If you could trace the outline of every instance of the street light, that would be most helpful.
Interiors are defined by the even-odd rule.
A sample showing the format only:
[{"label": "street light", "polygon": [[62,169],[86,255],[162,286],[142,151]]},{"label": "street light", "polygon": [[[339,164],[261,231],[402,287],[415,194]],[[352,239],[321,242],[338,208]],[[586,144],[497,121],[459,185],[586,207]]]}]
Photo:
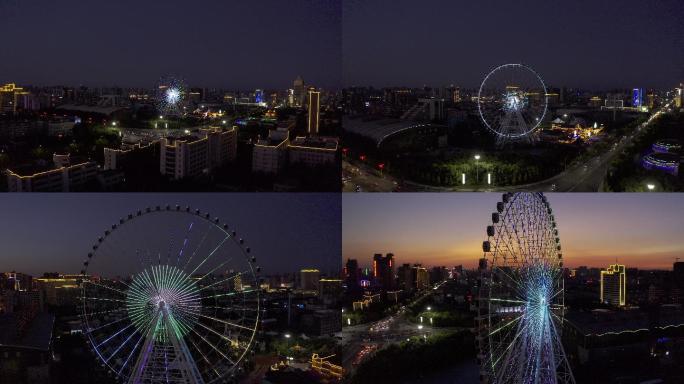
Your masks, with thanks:
[{"label": "street light", "polygon": [[431,307],[429,305],[427,308],[427,311],[431,311]]},{"label": "street light", "polygon": [[655,185],[653,184],[647,184],[647,187],[649,191],[651,191],[655,189]]},{"label": "street light", "polygon": [[418,325],[418,329],[421,330],[423,329],[423,325]]},{"label": "street light", "polygon": [[465,173],[462,173],[462,185],[465,185],[466,181],[466,177]]},{"label": "street light", "polygon": [[288,333],[287,332],[284,336],[286,337],[284,338],[288,338],[288,339],[292,336]]},{"label": "street light", "polygon": [[478,154],[477,153],[474,157],[476,161],[476,182],[479,183],[479,163],[480,155]]}]

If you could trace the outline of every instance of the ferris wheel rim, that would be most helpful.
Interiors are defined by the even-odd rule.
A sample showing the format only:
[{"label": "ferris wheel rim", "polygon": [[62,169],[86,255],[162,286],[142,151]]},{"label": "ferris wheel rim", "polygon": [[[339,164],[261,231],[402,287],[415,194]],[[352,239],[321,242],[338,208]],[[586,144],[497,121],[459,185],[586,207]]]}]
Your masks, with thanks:
[{"label": "ferris wheel rim", "polygon": [[[548,92],[545,84],[541,76],[536,71],[526,64],[518,63],[507,63],[495,67],[487,73],[480,85],[478,92],[478,99],[477,104],[478,108],[478,112],[482,121],[484,122],[487,129],[502,138],[520,139],[527,136],[537,129],[546,115],[548,108]],[[515,68],[522,68],[531,72],[541,84],[544,92],[544,104],[542,113],[533,127],[524,133],[516,134],[505,134],[498,131],[492,127],[482,111],[482,103],[481,101],[483,88],[490,76],[498,71],[508,67]]]},{"label": "ferris wheel rim", "polygon": [[[237,237],[237,230],[226,223],[220,221],[218,217],[212,216],[209,212],[187,206],[165,204],[165,205],[148,206],[128,214],[120,219],[104,231],[104,235],[99,237],[83,263],[83,268],[80,272],[81,298],[81,313],[83,329],[83,333],[87,335],[89,348],[96,353],[103,367],[106,366],[115,377],[126,377],[121,370],[117,371],[101,353],[100,348],[95,345],[87,316],[94,314],[87,312],[85,303],[87,284],[91,284],[87,274],[91,260],[95,259],[99,246],[105,242],[106,238],[121,228],[124,224],[149,215],[165,213],[175,213],[188,215],[199,218],[209,224],[210,228],[216,228],[234,243],[242,256],[246,260],[252,280],[257,285],[253,292],[255,296],[253,300],[256,306],[253,310],[255,314],[253,321],[254,326],[250,331],[250,335],[245,348],[228,372],[221,376],[204,382],[211,383],[225,379],[225,375],[234,373],[234,371],[242,361],[254,342],[258,328],[259,320],[261,316],[261,290],[259,286],[259,267],[254,264],[255,257],[251,253],[251,248],[246,245],[243,239]],[[134,277],[143,272],[139,270],[132,276]],[[138,344],[136,344],[132,351],[136,349]]]}]

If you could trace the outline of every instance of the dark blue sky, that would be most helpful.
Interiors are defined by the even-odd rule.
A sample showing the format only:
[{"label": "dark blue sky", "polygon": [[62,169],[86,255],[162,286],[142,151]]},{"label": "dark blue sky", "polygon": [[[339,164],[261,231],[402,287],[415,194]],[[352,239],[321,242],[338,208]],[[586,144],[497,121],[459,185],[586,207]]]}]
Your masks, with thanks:
[{"label": "dark blue sky", "polygon": [[22,84],[40,84],[154,86],[161,76],[171,74],[184,78],[190,85],[223,87],[232,89],[289,88],[296,76],[301,75],[308,84],[324,87],[338,87],[341,83],[341,0],[243,0],[239,1],[179,0],[150,1],[112,0],[0,0],[0,34],[3,38],[0,65],[0,82],[14,82]]},{"label": "dark blue sky", "polygon": [[346,0],[343,5],[343,73],[345,85],[403,86],[440,86],[452,84],[475,88],[490,69],[504,63],[521,62],[534,67],[549,85],[609,89],[615,87],[672,88],[684,79],[684,0],[583,0],[561,1],[537,0],[481,0],[475,1],[453,0]]},{"label": "dark blue sky", "polygon": [[[339,271],[341,267],[341,202],[338,194],[141,194],[47,194],[5,195],[0,200],[0,271],[16,271],[39,275],[49,271],[77,273],[90,248],[109,226],[128,213],[150,206],[172,204],[186,205],[208,212],[235,227],[251,248],[265,274],[297,271],[304,267],[316,267],[324,271]],[[92,271],[104,275],[108,271]]]}]

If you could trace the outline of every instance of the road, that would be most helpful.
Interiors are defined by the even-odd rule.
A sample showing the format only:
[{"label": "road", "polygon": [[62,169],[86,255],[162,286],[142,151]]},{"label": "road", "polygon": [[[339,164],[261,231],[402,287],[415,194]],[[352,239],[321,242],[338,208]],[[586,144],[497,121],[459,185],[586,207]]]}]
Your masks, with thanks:
[{"label": "road", "polygon": [[656,119],[670,108],[671,103],[668,103],[655,113],[651,115],[647,121],[643,123],[631,134],[622,138],[607,152],[596,156],[585,162],[572,165],[557,175],[545,180],[530,184],[514,186],[485,188],[475,188],[471,186],[457,187],[437,187],[408,181],[401,183],[386,175],[380,176],[374,171],[363,165],[355,166],[347,163],[348,169],[354,169],[354,173],[349,173],[350,179],[345,184],[345,191],[354,191],[354,187],[362,191],[394,191],[401,189],[408,191],[461,191],[465,192],[480,191],[528,191],[557,192],[596,192],[600,191],[611,161],[633,142],[635,137],[639,135]]},{"label": "road", "polygon": [[[395,313],[375,322],[370,323],[344,327],[341,334],[343,341],[343,359],[342,364],[346,372],[352,373],[358,364],[374,352],[391,344],[401,342],[413,337],[425,337],[459,330],[462,328],[448,327],[433,327],[426,321],[424,325],[420,325],[410,322],[406,315],[406,306],[403,306]],[[430,295],[432,290],[429,290],[414,299],[413,302],[421,299],[426,295]]]}]

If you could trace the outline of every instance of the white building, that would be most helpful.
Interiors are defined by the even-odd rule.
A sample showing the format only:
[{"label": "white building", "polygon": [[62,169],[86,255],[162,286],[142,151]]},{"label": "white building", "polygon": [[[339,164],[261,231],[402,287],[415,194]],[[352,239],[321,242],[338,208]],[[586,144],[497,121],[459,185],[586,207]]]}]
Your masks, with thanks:
[{"label": "white building", "polygon": [[91,161],[78,162],[72,165],[69,155],[61,155],[55,154],[52,159],[56,166],[51,169],[42,170],[44,169],[27,168],[23,169],[7,170],[8,191],[13,192],[66,192],[77,190],[88,182],[94,179],[97,175],[98,167],[96,163]]},{"label": "white building", "polygon": [[160,172],[164,175],[168,175],[174,179],[180,179],[188,177],[194,177],[207,173],[213,168],[224,163],[235,159],[237,152],[237,127],[233,126],[230,130],[217,127],[211,127],[207,129],[201,129],[192,135],[176,138],[166,138],[161,140],[160,151]]},{"label": "white building", "polygon": [[254,146],[252,160],[252,171],[273,174],[277,173],[286,166],[287,156],[287,146],[289,142],[289,129],[286,127],[280,127],[275,130],[270,130],[268,139],[260,139]]},{"label": "white building", "polygon": [[298,137],[289,144],[289,160],[291,164],[295,164],[300,163],[310,167],[321,166],[321,165],[335,163],[338,145],[338,139],[331,137]]}]

